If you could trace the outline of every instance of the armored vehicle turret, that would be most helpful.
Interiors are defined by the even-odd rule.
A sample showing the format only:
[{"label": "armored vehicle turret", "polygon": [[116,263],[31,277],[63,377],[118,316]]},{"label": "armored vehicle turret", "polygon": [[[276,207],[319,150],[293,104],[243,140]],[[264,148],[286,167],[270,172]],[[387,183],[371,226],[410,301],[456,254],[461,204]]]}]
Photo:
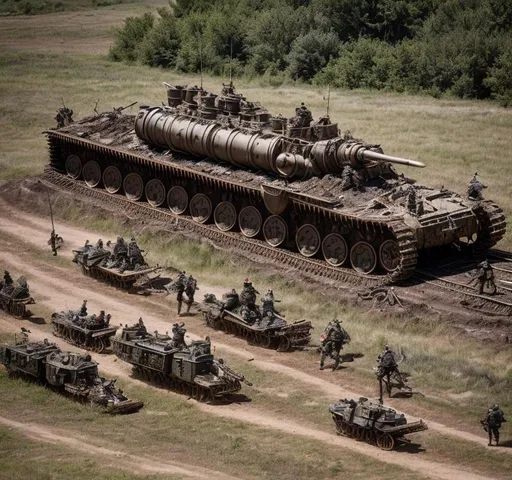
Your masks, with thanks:
[{"label": "armored vehicle turret", "polygon": [[179,218],[181,224],[210,239],[320,276],[362,283],[405,280],[415,271],[419,251],[474,239],[481,248],[492,247],[504,236],[506,225],[502,210],[491,201],[472,196],[464,197],[443,188],[437,189],[418,184],[395,171],[393,165],[424,167],[423,163],[384,154],[380,146],[339,134],[338,126],[327,116],[313,122],[311,112],[303,105],[296,109],[296,115],[290,119],[272,115],[260,105],[249,101],[230,84],[217,96],[196,88],[177,88],[167,85],[169,106],[142,107],[136,116],[127,115],[118,110],[90,117],[47,133],[50,146],[50,179],[73,188],[102,189],[119,199],[121,195],[132,202],[148,202],[147,216]]},{"label": "armored vehicle turret", "polygon": [[80,400],[107,407],[109,412],[118,414],[138,411],[143,406],[142,402],[131,400],[124,396],[122,390],[115,388],[115,380],[108,380],[98,375],[98,363],[92,360],[89,354],[85,355],[73,352],[63,352],[54,344],[47,341],[37,342],[29,342],[25,335],[22,340],[13,345],[0,344],[0,361],[6,368],[10,376],[22,376],[31,378]]},{"label": "armored vehicle turret", "polygon": [[0,309],[11,315],[18,317],[23,317],[27,315],[26,305],[35,303],[33,299],[30,295],[28,284],[24,276],[20,277],[15,283],[12,279],[8,271],[5,271],[3,281],[0,281]]},{"label": "armored vehicle turret", "polygon": [[134,373],[139,376],[157,384],[190,396],[200,401],[213,401],[224,397],[241,389],[241,381],[249,384],[242,375],[237,374],[227,367],[222,360],[215,360],[211,352],[211,346],[209,342],[201,341],[194,341],[185,348],[181,347],[177,348],[169,336],[156,333],[152,335],[147,333],[145,328],[141,330],[139,323],[131,327],[122,328],[121,334],[112,339],[113,350],[117,357],[133,365]]},{"label": "armored vehicle turret", "polygon": [[428,429],[427,425],[421,420],[408,424],[405,415],[399,414],[394,410],[361,397],[358,401],[343,399],[329,407],[338,434],[375,444],[383,450],[392,450],[398,442],[410,442],[403,436]]}]

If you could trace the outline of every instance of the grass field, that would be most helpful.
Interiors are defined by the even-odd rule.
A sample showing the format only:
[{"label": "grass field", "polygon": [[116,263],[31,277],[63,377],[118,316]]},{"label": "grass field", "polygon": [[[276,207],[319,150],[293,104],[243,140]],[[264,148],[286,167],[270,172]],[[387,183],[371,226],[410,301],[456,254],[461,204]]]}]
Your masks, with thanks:
[{"label": "grass field", "polygon": [[[463,336],[435,316],[421,317],[365,312],[326,298],[320,291],[280,274],[264,272],[245,263],[234,264],[229,254],[190,241],[146,234],[141,239],[153,262],[166,261],[208,279],[208,284],[228,288],[239,285],[243,268],[257,285],[271,285],[283,301],[280,307],[292,319],[311,318],[317,338],[327,320],[339,315],[353,339],[350,350],[365,352],[365,357],[340,374],[340,384],[371,394],[376,388],[371,366],[386,341],[407,352],[407,369],[425,396],[417,395],[408,401],[412,412],[429,414],[469,431],[479,430],[478,422],[488,404],[498,400],[507,413],[512,410],[512,353],[510,348],[479,343]],[[159,0],[114,5],[85,12],[70,12],[34,17],[0,18],[0,182],[41,173],[48,158],[43,130],[55,124],[53,117],[63,101],[75,111],[75,119],[91,114],[97,100],[99,111],[132,103],[159,104],[166,99],[162,82],[197,84],[199,78],[143,67],[110,63],[105,57],[112,36],[111,29],[125,18],[167,3]],[[235,476],[242,465],[244,478],[316,478],[413,479],[422,477],[361,455],[318,444],[309,439],[269,431],[232,420],[214,418],[180,398],[153,389],[130,386],[130,395],[146,400],[146,408],[128,421],[101,415],[39,387],[8,379],[0,372],[0,400],[3,416],[72,432],[78,424],[80,433],[102,441],[101,445],[137,454],[143,442],[143,453],[215,469]],[[403,168],[406,174],[428,185],[448,188],[463,194],[475,170],[488,187],[484,195],[501,204],[510,218],[512,207],[510,189],[512,138],[512,112],[490,103],[368,92],[332,91],[330,113],[341,129],[369,142],[380,143],[387,154],[425,161],[426,169]],[[83,477],[131,480],[141,474],[120,469],[120,463],[84,454],[78,463],[67,446],[42,444],[0,426],[0,479],[35,478],[45,480]],[[320,430],[332,428],[325,406],[331,399],[310,387],[231,358],[229,365],[245,369],[256,387],[249,390],[256,408],[317,425]],[[450,462],[506,479],[511,466],[507,456],[427,432],[422,439],[433,461]],[[326,110],[325,91],[305,86],[266,86],[263,81],[235,80],[236,85],[249,99],[261,102],[274,112],[289,116],[303,100],[317,117]],[[57,218],[113,235],[130,229],[114,220],[91,219],[70,207],[57,205]],[[315,375],[317,354],[304,353],[293,358]],[[205,78],[205,88],[217,91],[224,78]],[[47,261],[39,251],[23,246],[35,263]],[[512,248],[512,233],[508,233],[500,247]],[[159,474],[157,478],[174,479],[180,476]],[[68,268],[60,257],[55,265]],[[2,233],[0,243],[12,240]]]}]

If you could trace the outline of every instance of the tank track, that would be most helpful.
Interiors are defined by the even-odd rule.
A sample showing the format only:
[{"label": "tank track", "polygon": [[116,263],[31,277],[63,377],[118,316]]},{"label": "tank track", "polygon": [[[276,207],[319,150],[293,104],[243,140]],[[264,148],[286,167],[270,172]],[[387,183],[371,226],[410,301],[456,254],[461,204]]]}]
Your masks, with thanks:
[{"label": "tank track", "polygon": [[88,268],[81,264],[81,269],[83,274],[99,281],[107,283],[121,290],[130,291],[134,290],[134,286],[137,281],[138,280],[145,276],[147,277],[147,273],[130,272],[131,275],[123,277],[112,272],[109,272],[96,267],[90,267]]},{"label": "tank track", "polygon": [[482,210],[480,214],[478,214],[479,219],[483,227],[482,230],[485,234],[479,236],[478,243],[478,247],[486,250],[494,246],[502,239],[506,232],[506,218],[502,209],[497,205],[491,201],[482,201]]},{"label": "tank track", "polygon": [[27,311],[26,304],[22,302],[13,301],[12,299],[4,299],[0,294],[0,309],[4,311],[8,314],[20,318],[24,318],[28,315]]},{"label": "tank track", "polygon": [[166,208],[155,207],[139,202],[135,203],[119,195],[111,194],[99,188],[90,189],[82,180],[72,180],[66,175],[57,172],[52,167],[47,167],[43,176],[43,180],[56,187],[121,208],[131,216],[149,218],[168,223],[171,218],[176,231],[187,230],[198,234],[217,244],[230,248],[240,248],[245,256],[251,260],[260,259],[266,263],[270,261],[291,268],[299,270],[306,276],[367,287],[374,287],[400,281],[410,277],[414,270],[417,257],[417,253],[414,249],[415,242],[412,230],[401,221],[397,221],[389,224],[393,230],[398,235],[397,239],[402,257],[401,266],[391,275],[361,275],[347,268],[338,268],[332,267],[322,261],[304,257],[297,253],[273,248],[262,241],[248,238],[229,232],[223,232],[211,225],[200,224],[185,215],[176,215]]},{"label": "tank track", "polygon": [[163,388],[169,389],[178,393],[183,394],[202,402],[213,402],[217,399],[221,398],[228,394],[238,392],[241,388],[241,383],[237,380],[229,380],[226,385],[220,387],[215,389],[210,388],[200,385],[190,383],[176,377],[172,377],[167,375],[162,372],[153,370],[139,366],[133,365],[133,373],[134,377],[144,380]]}]

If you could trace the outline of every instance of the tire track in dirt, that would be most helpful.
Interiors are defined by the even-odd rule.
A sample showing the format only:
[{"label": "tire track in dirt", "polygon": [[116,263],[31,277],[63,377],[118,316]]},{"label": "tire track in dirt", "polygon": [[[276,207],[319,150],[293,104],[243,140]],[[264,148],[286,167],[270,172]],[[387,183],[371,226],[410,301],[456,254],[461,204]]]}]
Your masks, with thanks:
[{"label": "tire track in dirt", "polygon": [[[420,458],[416,454],[413,458],[404,453],[382,451],[371,445],[348,438],[329,433],[316,429],[314,425],[309,425],[303,422],[298,423],[281,416],[277,417],[252,407],[243,404],[215,405],[203,404],[189,398],[185,401],[191,402],[200,410],[214,416],[242,422],[273,431],[279,431],[286,434],[297,435],[330,445],[335,445],[347,450],[373,458],[374,460],[406,468],[424,475],[428,478],[443,480],[492,480],[493,477],[480,475],[451,464],[437,462]],[[161,389],[141,381],[130,376],[130,366],[107,355],[101,355],[100,363],[101,371],[121,379],[126,383],[132,384],[162,392]],[[10,318],[0,318],[0,328],[4,331],[17,330]],[[32,329],[31,338],[35,341],[39,341],[46,337],[46,333],[36,326]],[[56,342],[61,348],[69,349],[67,344],[58,338]],[[170,391],[167,393],[183,400],[183,395]],[[74,346],[73,351],[86,352]]]},{"label": "tire track in dirt", "polygon": [[[80,305],[70,303],[74,298],[80,301],[82,296],[92,299],[90,303],[113,314],[114,324],[120,319],[125,323],[135,322],[141,314],[147,324],[161,332],[168,330],[172,322],[177,320],[171,311],[166,321],[152,312],[145,306],[137,305],[137,314],[133,313],[133,307],[128,307],[117,291],[109,287],[106,296],[91,289],[94,281],[83,277],[76,281],[67,281],[61,277],[59,282],[48,279],[48,275],[14,255],[5,253],[3,258],[17,268],[27,271],[38,278],[37,284],[32,279],[28,285],[37,285],[34,290],[50,299],[41,302],[53,310],[57,304],[60,309],[77,309]],[[252,349],[242,349],[216,341],[217,347],[246,360],[253,359],[252,365],[260,369],[285,375],[320,389],[326,394],[332,396],[333,400],[343,397],[358,398],[362,395],[318,377],[299,370],[264,358]],[[46,248],[48,224],[44,219],[23,212],[19,212],[3,200],[0,200],[0,210],[4,215],[0,229],[21,240],[39,248]],[[86,238],[93,239],[101,235],[92,232],[59,224],[56,230],[65,240],[61,253],[72,259],[72,249],[83,246]],[[484,447],[487,447],[487,439],[483,437],[467,432],[424,418],[430,429],[445,435],[476,443]],[[220,289],[204,284],[199,277],[199,282],[206,290],[214,292]],[[70,276],[69,271],[49,264],[48,268],[59,269],[64,276]],[[407,414],[410,421],[419,421],[418,417]],[[189,331],[189,338],[195,340],[200,338]],[[512,449],[499,449],[504,453],[512,454]],[[65,294],[58,294],[65,284]],[[106,239],[110,235],[104,234],[101,238]],[[210,337],[215,340],[216,335],[212,333]],[[88,287],[77,287],[78,283]],[[165,308],[159,303],[159,308]],[[50,289],[48,283],[53,285]],[[129,301],[134,305],[135,301]]]},{"label": "tire track in dirt", "polygon": [[191,478],[208,480],[212,479],[219,480],[236,480],[240,477],[233,477],[224,473],[200,467],[196,465],[189,465],[179,462],[162,461],[156,458],[134,455],[118,450],[113,450],[102,446],[96,445],[93,438],[82,435],[78,435],[74,432],[61,429],[52,428],[35,423],[23,423],[0,416],[0,425],[18,431],[27,437],[35,441],[53,444],[61,444],[72,449],[95,456],[112,458],[116,460],[114,467],[124,470],[146,474],[176,474]]}]

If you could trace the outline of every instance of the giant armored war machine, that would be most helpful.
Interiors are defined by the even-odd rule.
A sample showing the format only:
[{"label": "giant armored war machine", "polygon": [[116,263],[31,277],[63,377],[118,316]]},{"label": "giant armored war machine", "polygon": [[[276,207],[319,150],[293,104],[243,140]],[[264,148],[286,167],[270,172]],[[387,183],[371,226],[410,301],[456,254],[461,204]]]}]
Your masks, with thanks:
[{"label": "giant armored war machine", "polygon": [[481,248],[493,247],[503,236],[507,225],[501,208],[479,194],[464,197],[443,188],[436,189],[418,184],[395,171],[392,165],[424,166],[421,162],[385,155],[379,145],[369,144],[346,135],[340,136],[338,127],[327,115],[315,121],[304,104],[297,108],[295,117],[272,116],[267,110],[238,93],[230,82],[218,96],[196,87],[188,88],[167,85],[168,106],[144,107],[134,117],[118,109],[47,131],[50,153],[49,177],[72,189],[80,185],[112,195],[123,195],[132,202],[147,202],[148,214],[176,215],[202,236],[275,260],[321,275],[340,278],[400,281],[411,276],[415,270],[419,251],[474,239]]},{"label": "giant armored war machine", "polygon": [[98,374],[98,363],[92,360],[89,354],[61,351],[56,345],[45,340],[38,342],[29,342],[27,333],[23,332],[14,344],[0,344],[0,363],[4,365],[8,372],[9,376],[18,376],[32,379],[81,401],[106,407],[108,412],[118,414],[137,412],[143,406],[142,402],[128,399],[121,390],[115,387],[115,380],[107,380]]}]

